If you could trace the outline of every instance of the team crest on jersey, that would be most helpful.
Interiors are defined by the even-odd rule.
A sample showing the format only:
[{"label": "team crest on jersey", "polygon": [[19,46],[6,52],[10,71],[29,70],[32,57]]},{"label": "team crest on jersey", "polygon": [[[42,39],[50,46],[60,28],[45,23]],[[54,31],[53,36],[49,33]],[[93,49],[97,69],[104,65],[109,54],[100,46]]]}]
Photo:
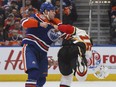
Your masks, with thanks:
[{"label": "team crest on jersey", "polygon": [[55,32],[54,29],[50,29],[48,32],[48,36],[50,40],[54,42],[58,40],[61,35],[61,33],[59,32]]}]

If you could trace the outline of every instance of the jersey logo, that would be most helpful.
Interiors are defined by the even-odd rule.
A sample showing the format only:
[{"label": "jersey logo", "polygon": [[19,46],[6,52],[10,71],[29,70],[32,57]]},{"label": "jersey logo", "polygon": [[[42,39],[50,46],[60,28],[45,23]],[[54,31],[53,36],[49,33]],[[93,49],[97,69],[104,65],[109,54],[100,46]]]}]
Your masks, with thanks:
[{"label": "jersey logo", "polygon": [[55,32],[54,29],[50,29],[48,32],[48,36],[50,40],[54,42],[58,40],[61,35],[61,33],[59,32]]},{"label": "jersey logo", "polygon": [[86,50],[91,50],[92,46],[91,41],[90,43],[90,38],[86,35],[84,36],[80,35],[81,40],[83,40],[85,42],[86,46]]}]

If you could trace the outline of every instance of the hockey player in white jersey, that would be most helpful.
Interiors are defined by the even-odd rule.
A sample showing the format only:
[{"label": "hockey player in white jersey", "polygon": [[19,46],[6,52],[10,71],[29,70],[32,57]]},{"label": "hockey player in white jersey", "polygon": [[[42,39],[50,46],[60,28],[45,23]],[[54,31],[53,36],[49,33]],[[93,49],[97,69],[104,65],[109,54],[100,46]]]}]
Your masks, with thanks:
[{"label": "hockey player in white jersey", "polygon": [[92,54],[91,51],[92,45],[92,41],[91,43],[90,37],[86,32],[86,31],[70,25],[60,25],[55,27],[57,28],[57,29],[64,33],[70,34],[70,37],[67,38],[63,40],[62,46],[58,53],[58,59],[59,69],[62,75],[61,81],[60,83],[60,87],[70,87],[71,85],[72,80],[73,82],[73,75],[79,80],[85,80],[86,78],[88,69],[87,62],[86,58],[88,57],[90,58]]}]

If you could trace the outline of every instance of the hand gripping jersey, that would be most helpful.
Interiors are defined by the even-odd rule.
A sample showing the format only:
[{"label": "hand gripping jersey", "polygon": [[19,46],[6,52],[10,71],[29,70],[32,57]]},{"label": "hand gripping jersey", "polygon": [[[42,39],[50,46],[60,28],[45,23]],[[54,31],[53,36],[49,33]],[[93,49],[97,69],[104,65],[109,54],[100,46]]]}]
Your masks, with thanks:
[{"label": "hand gripping jersey", "polygon": [[[48,50],[51,44],[59,39],[59,36],[60,38],[62,34],[60,32],[56,32],[54,31],[54,27],[52,26],[53,24],[57,25],[61,23],[60,20],[59,21],[56,17],[55,19],[50,21],[48,20],[47,19],[44,15],[38,13],[33,15],[32,16],[32,17],[26,19],[22,19],[22,25],[26,30],[26,35],[24,39],[22,40],[22,44],[29,44],[34,46],[35,48],[43,53],[46,53]],[[48,28],[44,28],[40,26],[39,27],[39,22],[45,22],[49,23],[47,27]]]}]

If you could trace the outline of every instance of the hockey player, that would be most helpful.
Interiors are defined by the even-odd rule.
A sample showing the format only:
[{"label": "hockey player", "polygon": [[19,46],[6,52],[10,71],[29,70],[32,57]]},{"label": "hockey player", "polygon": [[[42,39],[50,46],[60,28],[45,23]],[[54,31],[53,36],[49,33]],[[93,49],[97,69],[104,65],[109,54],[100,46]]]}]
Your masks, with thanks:
[{"label": "hockey player", "polygon": [[[64,32],[68,34],[71,34],[71,37],[68,39],[64,39],[62,45],[62,46],[58,53],[58,61],[59,69],[62,75],[60,86],[61,87],[70,87],[71,85],[71,83],[73,79],[73,76],[74,74],[79,81],[79,78],[84,79],[85,81],[86,77],[88,68],[87,67],[87,62],[86,58],[89,57],[90,59],[92,55],[91,51],[92,45],[92,43],[88,34],[83,30],[73,26],[69,25],[60,25],[55,27],[62,32]],[[80,78],[83,77],[85,78]]]},{"label": "hockey player", "polygon": [[48,62],[47,53],[51,44],[58,40],[62,35],[62,33],[58,32],[57,33],[52,25],[57,25],[61,24],[61,21],[56,18],[55,17],[55,13],[54,6],[50,3],[46,2],[42,4],[40,8],[40,13],[37,13],[30,16],[32,17],[22,19],[22,25],[25,30],[26,30],[26,34],[23,40],[22,41],[23,47],[22,52],[22,56],[23,56],[25,72],[28,74],[28,78],[26,82],[25,87],[43,87],[46,81],[46,78],[48,70]]}]

